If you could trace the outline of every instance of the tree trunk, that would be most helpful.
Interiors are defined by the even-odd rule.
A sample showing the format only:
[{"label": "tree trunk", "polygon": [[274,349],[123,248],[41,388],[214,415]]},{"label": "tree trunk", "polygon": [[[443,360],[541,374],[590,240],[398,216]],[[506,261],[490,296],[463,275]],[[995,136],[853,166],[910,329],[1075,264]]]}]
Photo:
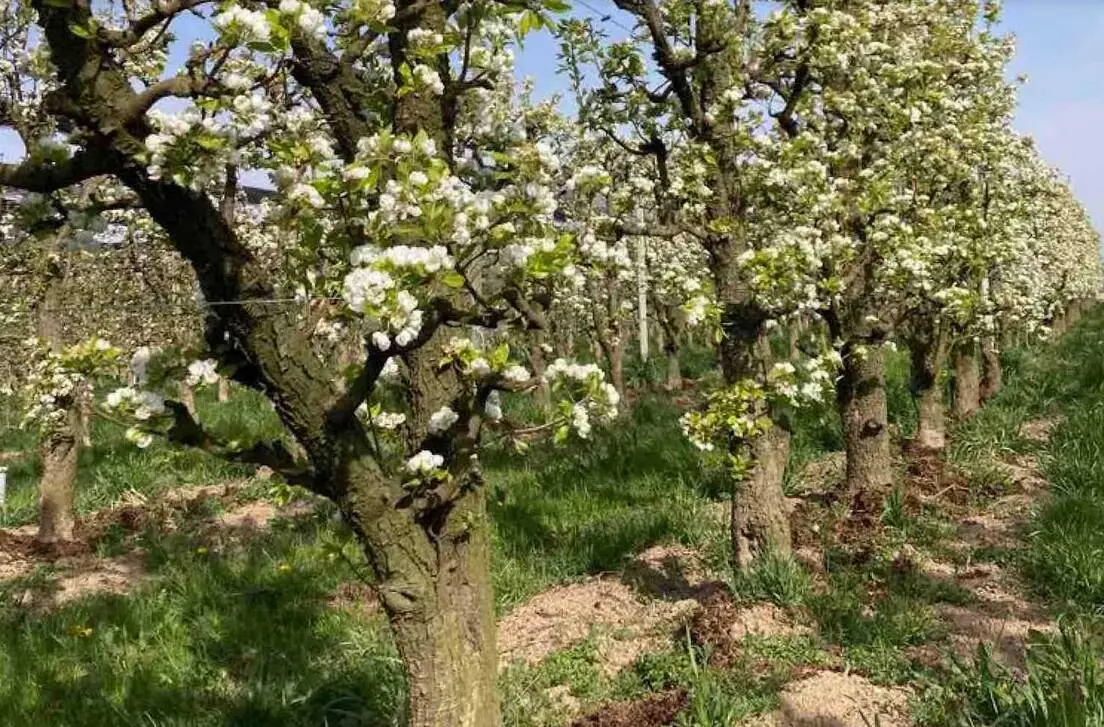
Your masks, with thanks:
[{"label": "tree trunk", "polygon": [[756,440],[751,447],[755,465],[746,481],[737,485],[733,491],[731,519],[731,541],[735,565],[742,570],[751,566],[756,559],[769,552],[789,554],[792,549],[790,522],[783,491],[781,486],[790,450],[790,433],[776,425]]},{"label": "tree trunk", "polygon": [[[75,521],[74,502],[81,427],[81,405],[82,383],[67,401],[58,400],[57,405],[64,409],[64,415],[60,421],[48,425],[44,433],[41,449],[43,472],[39,485],[39,515],[36,541],[44,546],[72,540]],[[36,334],[56,352],[62,348],[62,326],[58,314],[63,307],[65,271],[59,257],[50,259],[47,268],[47,278],[36,316]]]},{"label": "tree trunk", "polygon": [[1058,313],[1060,314],[1055,314],[1050,324],[1050,336],[1051,340],[1058,340],[1066,333],[1066,318],[1064,313]]},{"label": "tree trunk", "polygon": [[538,407],[542,412],[550,412],[552,407],[550,390],[547,382],[544,378],[546,367],[544,353],[542,348],[543,336],[532,335],[529,357],[530,366],[537,383],[533,396]]},{"label": "tree trunk", "polygon": [[188,411],[192,416],[197,418],[194,389],[186,383],[180,382],[178,388],[179,401],[185,406]]},{"label": "tree trunk", "polygon": [[392,619],[399,651],[406,665],[411,701],[411,727],[476,727],[498,724],[498,709],[495,688],[498,658],[495,646],[495,623],[490,573],[489,540],[485,534],[472,540],[438,544],[440,578],[436,584],[436,602],[415,618],[403,613]]},{"label": "tree trunk", "polygon": [[614,340],[603,343],[602,348],[605,355],[610,373],[611,383],[622,397],[625,393],[624,366],[624,343],[620,336],[615,335]]},{"label": "tree trunk", "polygon": [[84,385],[77,391],[76,420],[75,432],[81,447],[88,448],[92,446],[91,432],[92,428],[93,406],[94,394],[89,385]]},{"label": "tree trunk", "polygon": [[968,418],[974,414],[980,406],[980,387],[978,361],[976,351],[976,342],[972,339],[957,344],[955,352],[955,368],[954,411],[957,418],[962,419]]},{"label": "tree trunk", "polygon": [[1078,299],[1069,303],[1066,308],[1065,321],[1065,328],[1067,331],[1073,328],[1079,322],[1084,311],[1083,302]]},{"label": "tree trunk", "polygon": [[[367,459],[352,462],[352,495],[348,504],[348,520],[365,545],[366,554],[378,580],[378,593],[390,623],[407,676],[409,689],[410,727],[481,727],[499,724],[495,683],[498,661],[495,643],[495,617],[490,571],[490,529],[483,488],[477,472],[466,468],[467,457],[458,459],[452,473],[460,482],[470,477],[472,486],[449,506],[407,507],[401,499],[398,508],[377,496],[378,485],[357,488],[357,478],[375,478],[374,464]],[[395,493],[403,493],[401,485],[395,485]]]},{"label": "tree trunk", "polygon": [[681,368],[679,354],[679,347],[677,342],[668,337],[664,344],[665,353],[666,353],[667,366],[665,386],[670,390],[676,390],[681,389],[682,383]]},{"label": "tree trunk", "polygon": [[218,403],[226,403],[230,397],[230,392],[229,381],[224,377],[220,377],[218,382],[217,399]]},{"label": "tree trunk", "polygon": [[46,546],[73,540],[75,522],[74,503],[78,458],[78,438],[75,431],[78,415],[75,407],[70,409],[63,421],[50,427],[45,434],[42,446],[43,473],[39,486],[39,515],[36,541]]},{"label": "tree trunk", "polygon": [[942,385],[939,379],[946,357],[947,350],[946,335],[942,326],[937,324],[937,330],[925,337],[917,337],[910,341],[911,367],[911,389],[917,405],[918,417],[915,444],[921,449],[938,452],[945,448],[945,417]]},{"label": "tree trunk", "polygon": [[992,398],[1000,391],[1003,381],[1003,374],[1000,350],[995,336],[988,336],[982,339],[981,351],[982,355],[981,361],[982,369],[980,389],[980,398],[983,403]]},{"label": "tree trunk", "polygon": [[[789,432],[777,421],[773,428],[750,444],[753,468],[745,480],[733,482],[730,528],[733,564],[737,569],[746,570],[762,555],[769,552],[789,553],[792,548],[789,514],[786,509],[783,482],[789,451]],[[758,330],[759,324],[747,318],[747,309],[734,306],[728,309],[726,330],[734,333],[721,340],[720,353],[725,383],[731,385],[754,375],[757,365],[769,360],[769,341]]]},{"label": "tree trunk", "polygon": [[844,347],[842,375],[837,387],[837,403],[843,425],[846,453],[846,485],[848,494],[853,497],[871,494],[878,496],[892,484],[892,476],[885,381],[884,348],[880,345],[867,345],[862,353],[856,352],[856,346],[849,344]]}]

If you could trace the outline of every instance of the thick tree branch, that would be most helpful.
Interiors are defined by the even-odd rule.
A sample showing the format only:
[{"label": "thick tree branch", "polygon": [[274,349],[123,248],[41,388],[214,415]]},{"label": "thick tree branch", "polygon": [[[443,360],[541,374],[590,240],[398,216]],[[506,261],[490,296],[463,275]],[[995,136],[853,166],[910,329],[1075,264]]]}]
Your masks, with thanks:
[{"label": "thick tree branch", "polygon": [[654,50],[654,56],[664,75],[668,79],[684,113],[692,122],[698,135],[707,135],[709,126],[706,120],[704,111],[693,89],[686,71],[697,59],[697,54],[689,62],[680,60],[676,55],[664,30],[662,14],[653,0],[614,0],[617,7],[636,16],[644,22],[650,34]]},{"label": "thick tree branch", "polygon": [[81,150],[65,162],[56,163],[28,160],[18,164],[0,164],[0,187],[11,187],[39,193],[51,193],[82,182],[93,177],[111,173],[114,164],[110,154],[98,149]]},{"label": "thick tree branch", "polygon": [[205,430],[181,402],[166,400],[165,404],[173,416],[173,422],[166,435],[170,442],[199,449],[230,461],[268,467],[290,483],[314,489],[314,474],[309,465],[297,461],[281,441],[259,442],[246,449],[238,449],[218,440],[209,432]]},{"label": "thick tree branch", "polygon": [[158,102],[166,98],[174,97],[179,98],[189,98],[201,95],[212,85],[208,79],[191,77],[186,75],[178,75],[173,77],[161,80],[133,96],[121,109],[120,119],[123,124],[129,123],[137,119]]}]

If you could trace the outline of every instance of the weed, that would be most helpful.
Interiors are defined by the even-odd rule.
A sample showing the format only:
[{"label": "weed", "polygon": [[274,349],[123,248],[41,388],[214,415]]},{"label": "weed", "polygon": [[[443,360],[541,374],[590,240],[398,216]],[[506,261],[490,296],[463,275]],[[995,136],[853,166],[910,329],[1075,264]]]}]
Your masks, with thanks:
[{"label": "weed", "polygon": [[988,648],[982,645],[972,663],[956,664],[946,685],[931,686],[918,713],[926,724],[941,724],[968,727],[987,725],[1006,725],[1010,727],[1090,727],[1104,723],[1104,670],[1101,665],[1100,656],[1104,643],[1090,623],[1061,623],[1057,635],[1039,638],[1028,646],[1026,669],[1023,676],[996,662]]},{"label": "weed", "polygon": [[780,606],[793,606],[802,604],[807,600],[812,592],[812,581],[807,571],[790,556],[773,552],[761,556],[748,570],[735,572],[732,578],[731,589],[738,598],[747,601],[767,600]]},{"label": "weed", "polygon": [[900,487],[896,487],[884,498],[881,516],[881,522],[888,527],[904,530],[909,523],[910,518],[905,508],[904,498]]}]

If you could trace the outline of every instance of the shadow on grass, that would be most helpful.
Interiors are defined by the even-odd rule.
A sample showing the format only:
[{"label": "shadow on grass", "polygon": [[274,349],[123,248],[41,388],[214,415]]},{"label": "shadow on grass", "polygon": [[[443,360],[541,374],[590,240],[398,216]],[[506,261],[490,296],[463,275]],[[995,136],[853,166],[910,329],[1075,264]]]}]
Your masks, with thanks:
[{"label": "shadow on grass", "polygon": [[496,592],[501,606],[512,605],[554,581],[619,568],[627,557],[659,541],[697,542],[710,524],[705,512],[711,496],[723,489],[723,478],[705,468],[679,429],[677,409],[659,399],[646,398],[637,405],[630,418],[595,433],[591,442],[556,448],[540,446],[522,457],[503,452],[490,452],[485,458],[492,489],[490,509],[496,535]]},{"label": "shadow on grass", "polygon": [[347,572],[326,558],[314,525],[259,533],[235,553],[202,552],[188,536],[167,537],[154,544],[160,564],[155,577],[131,596],[95,596],[40,615],[11,605],[0,612],[0,724],[88,727],[107,725],[389,725],[400,724],[405,687],[399,663],[381,619],[361,619],[327,604],[330,594]]}]

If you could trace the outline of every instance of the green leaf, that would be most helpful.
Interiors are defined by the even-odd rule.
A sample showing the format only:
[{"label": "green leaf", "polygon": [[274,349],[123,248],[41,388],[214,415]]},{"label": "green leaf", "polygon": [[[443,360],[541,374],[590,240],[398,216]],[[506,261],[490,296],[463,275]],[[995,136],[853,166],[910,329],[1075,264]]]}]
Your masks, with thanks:
[{"label": "green leaf", "polygon": [[[75,23],[69,23],[69,30],[76,36],[87,39],[91,39],[94,34],[89,28]],[[62,7],[68,3],[62,2]]]},{"label": "green leaf", "polygon": [[441,276],[441,280],[443,284],[451,288],[458,289],[464,287],[465,279],[463,275],[455,271],[451,271]]},{"label": "green leaf", "polygon": [[518,36],[525,36],[533,29],[540,26],[541,22],[539,17],[531,11],[526,11],[521,16],[518,27]]},{"label": "green leaf", "polygon": [[499,369],[505,366],[509,358],[510,349],[508,344],[504,343],[495,348],[492,352],[489,358],[492,367]]}]

